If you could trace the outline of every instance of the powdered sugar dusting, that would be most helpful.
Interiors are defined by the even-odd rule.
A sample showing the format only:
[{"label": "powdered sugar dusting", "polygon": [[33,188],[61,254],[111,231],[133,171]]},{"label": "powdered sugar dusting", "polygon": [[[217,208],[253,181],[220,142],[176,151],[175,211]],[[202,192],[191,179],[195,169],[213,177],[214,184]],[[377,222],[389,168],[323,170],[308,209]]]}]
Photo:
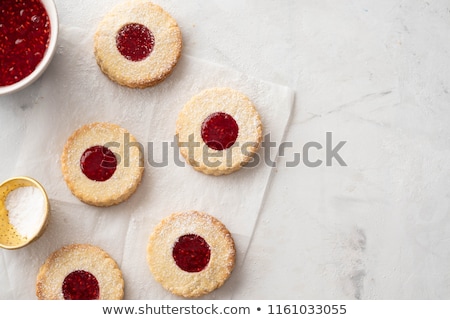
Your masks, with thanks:
[{"label": "powdered sugar dusting", "polygon": [[[181,53],[182,43],[181,32],[175,20],[165,11],[160,7],[146,0],[131,0],[120,4],[113,8],[104,18],[99,25],[94,38],[94,49],[97,61],[102,71],[112,79],[120,84],[132,87],[145,87],[157,84],[163,80],[170,74],[177,63]],[[144,59],[140,61],[133,61],[129,60],[122,55],[117,48],[116,40],[118,31],[125,25],[131,23],[141,24],[150,30],[154,37],[154,46],[152,52]]]},{"label": "powdered sugar dusting", "polygon": [[[150,237],[148,248],[148,262],[151,270],[155,278],[164,287],[172,293],[186,297],[197,297],[208,293],[221,286],[229,277],[234,267],[235,261],[235,251],[234,242],[230,233],[222,223],[212,216],[205,213],[194,211],[175,213],[162,220]],[[201,237],[208,243],[210,250],[210,259],[208,265],[200,272],[192,273],[184,271],[177,266],[173,258],[172,253],[173,248],[179,237],[188,234],[193,234]]]},{"label": "powdered sugar dusting", "polygon": [[[132,195],[140,183],[144,169],[141,150],[136,147],[129,148],[127,156],[125,156],[126,142],[132,143],[136,143],[136,139],[125,129],[115,124],[95,122],[85,125],[74,132],[71,137],[67,141],[61,158],[61,162],[64,179],[74,195],[84,202],[98,206],[110,206],[124,201]],[[86,149],[96,145],[107,145],[111,151],[119,157],[117,167],[113,175],[107,181],[94,181],[85,176],[80,167],[80,160],[81,156]]]},{"label": "powdered sugar dusting", "polygon": [[[180,152],[194,168],[208,174],[219,175],[232,173],[250,161],[253,154],[258,151],[262,138],[262,123],[259,114],[254,105],[247,96],[240,92],[231,88],[224,87],[222,88],[210,88],[202,91],[193,97],[185,104],[178,117],[176,125],[176,130],[180,143]],[[210,150],[208,155],[205,155],[205,143],[202,138],[201,134],[203,121],[212,114],[222,112],[226,113],[232,116],[238,125],[239,130],[237,138],[234,143],[230,148],[220,151]],[[217,162],[221,165],[210,165]],[[192,143],[198,144],[194,148]],[[185,144],[189,141],[189,145]]]},{"label": "powdered sugar dusting", "polygon": [[121,299],[123,296],[123,291],[124,283],[120,269],[114,260],[104,251],[100,248],[92,245],[84,244],[74,244],[65,246],[52,253],[41,267],[37,279],[37,295],[39,299],[63,299],[62,287],[63,282],[67,275],[74,271],[80,270],[88,272],[95,276],[98,282],[100,291],[100,295],[99,299]]},{"label": "powdered sugar dusting", "polygon": [[37,234],[45,218],[45,198],[41,191],[37,188],[32,186],[26,186],[24,187],[20,187],[10,192],[7,197],[5,202],[8,213],[9,222],[14,226],[20,235],[26,238],[30,238]]}]

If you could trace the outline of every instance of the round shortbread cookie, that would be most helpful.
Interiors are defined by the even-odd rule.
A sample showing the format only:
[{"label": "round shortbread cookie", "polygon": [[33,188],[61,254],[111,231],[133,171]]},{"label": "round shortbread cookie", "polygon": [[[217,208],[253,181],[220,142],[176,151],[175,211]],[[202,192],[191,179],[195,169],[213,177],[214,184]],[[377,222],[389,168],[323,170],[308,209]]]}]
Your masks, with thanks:
[{"label": "round shortbread cookie", "polygon": [[262,125],[260,117],[254,105],[247,96],[240,92],[230,88],[211,88],[203,91],[191,98],[184,106],[180,112],[176,124],[176,131],[180,152],[189,164],[197,170],[209,175],[220,175],[229,174],[238,170],[250,161],[261,145],[262,137]]},{"label": "round shortbread cookie", "polygon": [[235,265],[235,246],[232,236],[225,226],[216,218],[208,214],[194,211],[175,213],[162,220],[155,228],[149,239],[147,251],[147,260],[151,271],[155,279],[167,290],[176,295],[188,298],[198,297],[207,294],[220,287],[229,277]]},{"label": "round shortbread cookie", "polygon": [[144,88],[158,84],[171,74],[181,55],[182,43],[181,31],[176,21],[164,10],[159,6],[147,0],[128,0],[115,6],[101,21],[94,36],[94,51],[97,62],[102,71],[112,80],[122,85],[134,88]]},{"label": "round shortbread cookie", "polygon": [[40,268],[37,276],[36,287],[36,295],[39,300],[119,300],[123,298],[124,292],[124,281],[120,270],[117,264],[105,251],[98,247],[86,244],[71,244],[63,247],[51,254]]},{"label": "round shortbread cookie", "polygon": [[134,193],[141,181],[144,169],[143,158],[143,152],[137,145],[136,139],[125,129],[115,124],[98,122],[85,125],[74,132],[66,142],[61,158],[61,166],[64,179],[71,192],[79,199],[88,204],[96,206],[111,206],[125,201]]}]

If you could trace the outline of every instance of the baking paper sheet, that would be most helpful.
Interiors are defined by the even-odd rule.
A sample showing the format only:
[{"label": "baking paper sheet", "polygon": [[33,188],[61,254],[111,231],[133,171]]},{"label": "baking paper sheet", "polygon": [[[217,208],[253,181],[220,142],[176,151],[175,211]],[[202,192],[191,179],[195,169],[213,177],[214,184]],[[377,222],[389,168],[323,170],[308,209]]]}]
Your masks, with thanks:
[{"label": "baking paper sheet", "polygon": [[[246,93],[255,104],[262,118],[265,135],[270,134],[270,140],[280,144],[290,116],[294,95],[289,88],[251,78],[237,71],[183,54],[171,77],[155,87],[146,89],[132,89],[120,86],[108,79],[97,66],[92,50],[92,35],[86,35],[84,30],[61,26],[57,53],[43,77],[22,92],[0,98],[0,108],[8,109],[9,118],[0,119],[2,133],[0,140],[2,163],[0,174],[2,180],[18,175],[28,175],[40,181],[48,193],[52,209],[48,228],[42,237],[27,247],[14,251],[0,250],[0,299],[35,299],[35,283],[38,269],[52,251],[71,243],[88,243],[100,246],[117,261],[125,278],[125,299],[177,299],[153,279],[146,262],[146,250],[148,238],[154,227],[160,220],[173,212],[188,210],[205,211],[221,220],[231,232],[236,242],[237,258],[235,270],[223,287],[205,297],[209,299],[230,299],[235,290],[239,290],[238,273],[246,254],[273,169],[264,164],[264,149],[259,152],[260,164],[256,167],[243,169],[228,176],[207,176],[192,169],[170,144],[174,141],[175,125],[178,112],[189,99],[203,89],[220,86],[228,86]],[[67,139],[78,127],[94,121],[109,121],[120,125],[129,130],[145,148],[145,173],[141,184],[135,194],[126,202],[113,207],[97,208],[82,203],[71,194],[64,182],[60,168],[60,155]],[[164,147],[167,146],[167,166],[151,165],[149,159],[162,163]],[[276,148],[271,149],[271,160],[275,160]]]}]

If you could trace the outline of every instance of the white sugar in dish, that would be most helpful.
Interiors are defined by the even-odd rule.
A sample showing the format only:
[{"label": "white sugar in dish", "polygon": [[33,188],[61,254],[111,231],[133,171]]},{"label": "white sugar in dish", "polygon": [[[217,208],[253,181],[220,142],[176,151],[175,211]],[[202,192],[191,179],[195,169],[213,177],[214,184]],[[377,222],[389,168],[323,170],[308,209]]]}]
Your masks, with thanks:
[{"label": "white sugar in dish", "polygon": [[45,199],[43,194],[38,188],[30,186],[21,187],[11,191],[7,196],[5,202],[8,215],[9,221],[15,228],[20,235],[26,238],[31,238],[38,232],[43,220],[45,216]]}]

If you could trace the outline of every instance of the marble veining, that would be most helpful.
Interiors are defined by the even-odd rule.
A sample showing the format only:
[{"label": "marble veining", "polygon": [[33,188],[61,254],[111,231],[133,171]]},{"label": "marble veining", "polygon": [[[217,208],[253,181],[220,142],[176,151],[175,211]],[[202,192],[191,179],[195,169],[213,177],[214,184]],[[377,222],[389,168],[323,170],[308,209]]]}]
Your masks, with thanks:
[{"label": "marble veining", "polygon": [[[179,21],[183,34],[184,44],[183,53],[239,70],[246,75],[292,88],[295,92],[294,108],[284,140],[293,144],[278,161],[265,192],[265,196],[248,249],[227,285],[234,299],[450,299],[450,168],[448,164],[450,156],[450,2],[446,0],[424,1],[420,0],[266,1],[185,1],[167,0],[159,2]],[[25,123],[43,104],[38,96],[40,81],[19,96],[0,97],[0,123],[11,150],[1,147],[2,162],[0,177],[8,178],[10,171],[21,158],[20,143],[26,132]],[[79,30],[79,34],[92,34],[105,8],[119,0],[106,0],[98,4],[91,1],[80,1],[76,6],[70,1],[56,0],[64,30]],[[334,141],[346,141],[341,154],[347,165],[308,167],[301,163],[293,168],[285,165],[309,141],[324,142],[326,132],[332,132]],[[81,68],[89,53],[89,38],[79,37],[80,49],[75,55]],[[56,57],[48,72],[56,78],[63,77],[60,60]],[[3,278],[8,288],[12,285],[22,290],[31,290],[13,279]],[[96,104],[105,98],[95,96],[92,86],[82,84]],[[17,298],[13,290],[0,291],[0,299]],[[320,157],[323,150],[316,150],[310,157]],[[64,44],[59,53],[67,52],[71,46]],[[12,110],[11,103],[19,108]]]}]

